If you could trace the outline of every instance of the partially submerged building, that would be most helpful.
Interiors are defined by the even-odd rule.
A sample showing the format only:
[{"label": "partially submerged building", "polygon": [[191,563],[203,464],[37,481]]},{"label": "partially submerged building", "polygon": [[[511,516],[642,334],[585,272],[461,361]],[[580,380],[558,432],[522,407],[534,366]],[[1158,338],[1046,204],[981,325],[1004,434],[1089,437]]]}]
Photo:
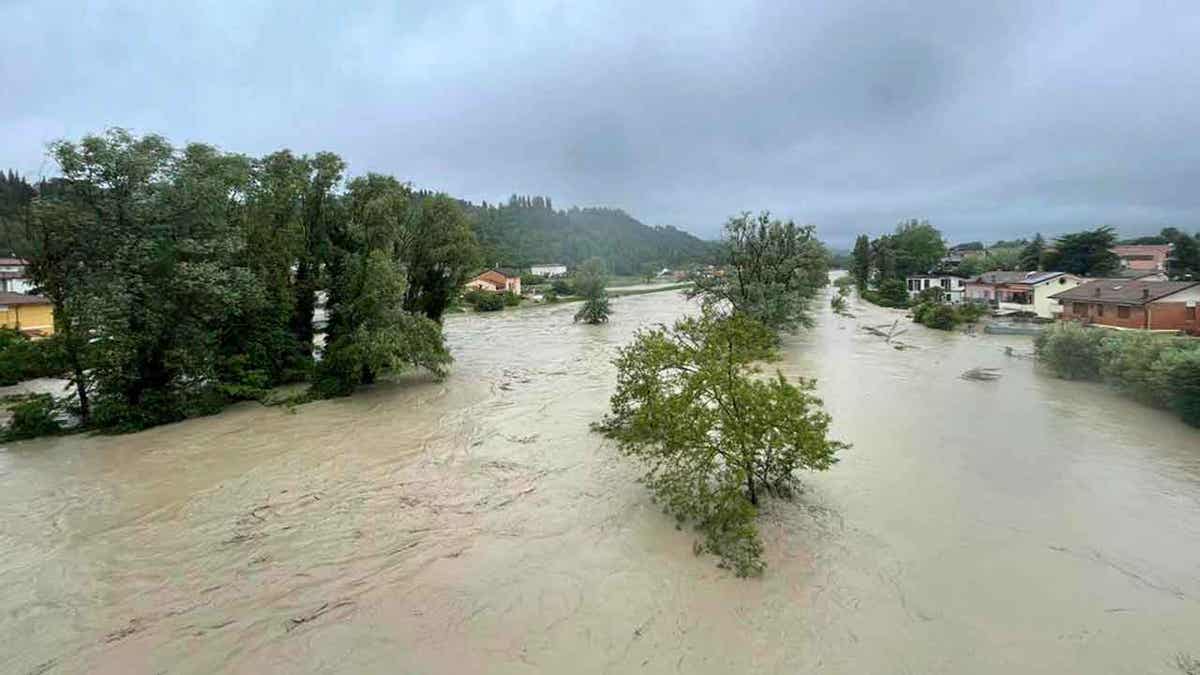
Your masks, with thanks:
[{"label": "partially submerged building", "polygon": [[1200,324],[1197,320],[1197,305],[1200,301],[1200,281],[1158,281],[1105,279],[1092,281],[1050,296],[1057,304],[1055,314],[1063,319],[1118,329],[1129,329],[1177,332],[1200,335]]}]

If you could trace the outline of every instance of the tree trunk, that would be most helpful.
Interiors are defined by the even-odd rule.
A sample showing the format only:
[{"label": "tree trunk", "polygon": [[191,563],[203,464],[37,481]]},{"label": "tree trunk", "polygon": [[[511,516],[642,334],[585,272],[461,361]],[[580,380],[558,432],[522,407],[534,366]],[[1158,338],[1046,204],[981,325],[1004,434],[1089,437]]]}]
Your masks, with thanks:
[{"label": "tree trunk", "polygon": [[747,473],[747,484],[750,501],[754,506],[758,506],[758,501],[753,472],[751,471]]}]

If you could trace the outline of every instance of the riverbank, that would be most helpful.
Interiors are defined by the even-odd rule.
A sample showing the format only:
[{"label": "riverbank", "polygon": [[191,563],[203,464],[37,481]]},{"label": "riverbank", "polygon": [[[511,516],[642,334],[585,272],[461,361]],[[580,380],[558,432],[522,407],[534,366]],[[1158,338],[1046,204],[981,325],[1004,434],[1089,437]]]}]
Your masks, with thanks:
[{"label": "riverbank", "polygon": [[[795,502],[769,501],[760,522],[769,566],[761,580],[741,580],[693,552],[694,533],[676,528],[636,480],[640,472],[587,427],[607,408],[615,376],[610,360],[637,330],[697,310],[678,293],[653,293],[626,297],[604,327],[571,323],[572,306],[549,305],[544,312],[460,316],[445,325],[455,364],[445,382],[414,375],[351,396],[287,409],[240,404],[223,413],[124,436],[78,436],[30,441],[0,453],[0,629],[10,638],[0,650],[0,672],[301,672],[992,673],[1129,672],[1172,675],[1177,652],[1199,653],[1200,617],[1200,432],[1094,384],[1057,381],[1004,351],[1030,352],[1029,337],[966,335],[910,326],[903,352],[861,329],[904,315],[851,301],[852,319],[831,314],[827,296],[814,303],[817,326],[785,339],[780,367],[788,376],[816,377],[838,439],[855,444],[831,471],[802,477],[807,490]],[[995,381],[964,381],[959,375],[973,367],[999,369]]]}]

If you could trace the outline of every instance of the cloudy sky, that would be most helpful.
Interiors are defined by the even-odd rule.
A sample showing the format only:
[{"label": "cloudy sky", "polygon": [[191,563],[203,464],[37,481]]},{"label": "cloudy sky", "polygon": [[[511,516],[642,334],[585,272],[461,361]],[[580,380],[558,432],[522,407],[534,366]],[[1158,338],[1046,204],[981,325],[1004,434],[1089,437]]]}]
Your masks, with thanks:
[{"label": "cloudy sky", "polygon": [[346,2],[211,0],[203,3],[0,0],[0,165],[37,176],[54,174],[44,144],[116,125],[256,155],[286,146],[301,153],[330,149],[347,159],[352,173],[380,171],[477,201],[516,193],[548,194],[559,204],[620,206],[650,224],[670,224],[712,237],[730,213],[764,209],[818,226],[825,238],[841,246],[860,231],[881,232],[907,217],[929,218],[954,241],[997,238],[1112,223],[1128,234],[1155,231],[1165,224],[1200,230],[1200,2],[1079,0],[740,2],[669,3],[660,1]]}]

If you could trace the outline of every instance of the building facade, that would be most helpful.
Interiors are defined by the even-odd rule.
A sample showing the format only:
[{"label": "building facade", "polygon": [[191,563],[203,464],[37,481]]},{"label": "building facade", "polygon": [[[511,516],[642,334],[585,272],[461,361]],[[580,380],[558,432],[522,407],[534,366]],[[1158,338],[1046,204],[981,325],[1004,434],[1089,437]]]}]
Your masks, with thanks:
[{"label": "building facade", "polygon": [[543,264],[541,265],[532,265],[530,270],[531,274],[550,278],[562,276],[567,274],[567,266],[560,264]]},{"label": "building facade", "polygon": [[1166,269],[1166,263],[1173,248],[1168,244],[1160,245],[1119,245],[1112,248],[1112,252],[1120,258],[1122,267],[1126,269],[1145,271],[1162,271]]},{"label": "building facade", "polygon": [[1097,280],[1051,296],[1058,304],[1056,313],[1061,319],[1113,328],[1177,332],[1200,335],[1200,323],[1197,316],[1197,307],[1200,303],[1200,282]]},{"label": "building facade", "polygon": [[521,280],[519,276],[506,274],[500,271],[493,269],[484,272],[465,284],[467,290],[480,290],[492,292],[511,292],[519,295],[521,291]]},{"label": "building facade", "polygon": [[18,330],[30,335],[51,335],[54,331],[54,321],[52,305],[48,299],[40,296],[6,292],[0,292],[0,327]]}]

